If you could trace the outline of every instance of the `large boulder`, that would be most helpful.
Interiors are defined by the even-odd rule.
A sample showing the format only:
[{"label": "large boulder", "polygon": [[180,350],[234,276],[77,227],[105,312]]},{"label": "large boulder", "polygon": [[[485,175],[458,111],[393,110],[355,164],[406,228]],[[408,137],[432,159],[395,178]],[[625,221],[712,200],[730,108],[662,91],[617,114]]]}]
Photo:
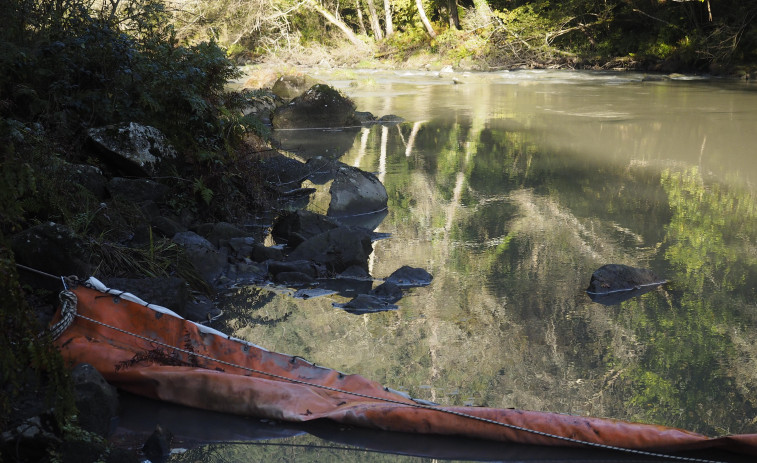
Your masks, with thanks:
[{"label": "large boulder", "polygon": [[231,240],[235,238],[243,238],[250,237],[250,233],[228,222],[219,222],[217,223],[207,223],[199,225],[195,231],[200,235],[207,239],[210,243],[217,247],[228,246]]},{"label": "large boulder", "polygon": [[339,227],[319,234],[302,242],[289,256],[289,260],[309,260],[326,267],[327,271],[333,274],[341,273],[349,267],[353,265],[368,269],[368,259],[372,250],[371,236],[370,232],[364,229],[345,227]]},{"label": "large boulder", "polygon": [[132,122],[127,124],[114,125],[90,129],[88,133],[90,142],[103,159],[125,174],[135,176],[155,176],[168,173],[176,164],[178,160],[177,152],[169,143],[165,135],[156,128]]},{"label": "large boulder", "polygon": [[173,311],[182,316],[185,316],[187,305],[191,299],[191,292],[185,280],[177,277],[133,278],[117,278],[103,278],[103,283],[108,287],[131,293],[147,302],[165,307]]},{"label": "large boulder", "polygon": [[188,231],[175,234],[172,240],[183,247],[188,259],[198,273],[208,285],[214,286],[228,266],[228,258],[227,253],[219,251],[208,240],[193,232]]},{"label": "large boulder", "polygon": [[298,188],[303,180],[307,178],[312,169],[304,163],[276,152],[271,152],[261,158],[257,167],[261,175],[266,182],[279,186],[282,190]]},{"label": "large boulder", "polygon": [[112,420],[117,416],[118,398],[116,388],[107,383],[101,374],[91,365],[83,363],[77,365],[73,370],[71,375],[74,388],[74,398],[78,413],[78,424],[85,430],[107,437],[110,433]]},{"label": "large boulder", "polygon": [[140,203],[150,201],[157,203],[162,202],[170,188],[156,181],[144,178],[139,178],[133,179],[120,177],[116,177],[111,179],[107,186],[108,190],[112,197],[131,202]]},{"label": "large boulder", "polygon": [[287,105],[277,108],[273,114],[272,122],[275,129],[298,128],[339,127],[358,126],[361,124],[355,116],[355,104],[336,90],[324,84],[317,84],[304,93],[293,100]]},{"label": "large boulder", "polygon": [[[70,229],[63,225],[50,222],[38,225],[19,233],[12,238],[11,246],[17,263],[57,276],[65,276],[74,275],[85,278],[91,275],[93,268],[90,262],[90,252],[88,244],[80,238]],[[42,278],[33,273],[22,271],[21,275],[24,281],[34,286],[55,290],[60,290],[60,281],[48,278]]]},{"label": "large boulder", "polygon": [[82,187],[87,190],[99,199],[105,199],[108,193],[107,188],[108,181],[100,169],[94,166],[85,164],[68,164],[63,167],[68,171],[70,179],[74,184]]},{"label": "large boulder", "polygon": [[592,275],[589,285],[586,290],[593,301],[608,305],[617,304],[632,297],[645,293],[667,282],[659,277],[651,270],[619,264],[608,264],[599,268]]},{"label": "large boulder", "polygon": [[286,75],[278,77],[272,87],[272,92],[278,97],[285,100],[290,100],[299,96],[315,85],[319,84],[319,81],[307,75]]},{"label": "large boulder", "polygon": [[265,123],[270,123],[271,115],[275,109],[284,104],[282,98],[271,92],[266,90],[259,90],[248,97],[242,110],[242,114],[246,116],[251,115],[255,116]]},{"label": "large boulder", "polygon": [[385,187],[374,174],[362,170],[348,165],[341,165],[330,188],[331,198],[327,214],[328,216],[337,218],[385,211],[387,207],[388,196]]}]

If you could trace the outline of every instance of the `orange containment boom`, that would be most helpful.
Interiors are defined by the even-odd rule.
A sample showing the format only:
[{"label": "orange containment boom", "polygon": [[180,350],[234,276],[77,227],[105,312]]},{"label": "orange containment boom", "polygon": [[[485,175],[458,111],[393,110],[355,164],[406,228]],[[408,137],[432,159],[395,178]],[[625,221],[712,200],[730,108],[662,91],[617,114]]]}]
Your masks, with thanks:
[{"label": "orange containment boom", "polygon": [[714,438],[674,428],[615,420],[522,410],[473,407],[443,407],[410,398],[358,375],[348,375],[312,364],[299,357],[275,353],[182,318],[167,309],[151,306],[128,294],[108,289],[93,278],[87,283],[62,293],[63,308],[57,318],[64,320],[53,330],[64,358],[74,364],[84,362],[91,364],[112,384],[128,392],[160,400],[208,410],[293,422],[328,419],[345,424],[389,431],[459,436],[535,445],[613,448],[644,455],[654,452],[678,452],[702,449],[719,449],[757,456],[757,433]]}]

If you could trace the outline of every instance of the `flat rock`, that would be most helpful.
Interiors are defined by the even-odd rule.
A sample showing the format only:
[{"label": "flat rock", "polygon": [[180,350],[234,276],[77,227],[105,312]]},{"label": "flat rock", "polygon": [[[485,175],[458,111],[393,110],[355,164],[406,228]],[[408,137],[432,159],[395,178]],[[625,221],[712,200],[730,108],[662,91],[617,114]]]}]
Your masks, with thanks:
[{"label": "flat rock", "polygon": [[355,314],[362,314],[393,310],[397,310],[398,306],[392,304],[383,299],[373,295],[364,294],[360,294],[348,302],[343,304],[337,303],[333,303],[334,308],[335,307],[341,308],[346,311]]}]

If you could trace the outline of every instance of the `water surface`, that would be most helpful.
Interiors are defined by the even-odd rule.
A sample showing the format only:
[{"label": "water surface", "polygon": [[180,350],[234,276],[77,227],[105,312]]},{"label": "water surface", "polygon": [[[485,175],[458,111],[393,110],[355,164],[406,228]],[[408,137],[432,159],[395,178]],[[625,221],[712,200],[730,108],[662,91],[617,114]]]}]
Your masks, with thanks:
[{"label": "water surface", "polygon": [[[388,214],[377,229],[392,237],[375,243],[370,273],[381,279],[403,264],[425,268],[435,276],[431,286],[415,289],[398,303],[398,311],[353,316],[331,305],[345,300],[335,296],[303,300],[247,287],[233,297],[225,330],[272,350],[301,356],[322,365],[372,378],[386,385],[441,404],[508,407],[608,417],[680,427],[711,435],[757,432],[757,95],[754,86],[710,79],[660,77],[634,74],[534,71],[457,74],[421,72],[337,71],[314,74],[352,98],[360,111],[402,116],[407,122],[394,126],[373,126],[350,132],[350,143],[323,154],[340,156],[342,162],[378,173],[389,194]],[[593,271],[608,262],[649,268],[672,283],[613,307],[593,303],[584,292]],[[345,134],[313,132],[326,145]],[[314,155],[304,147],[294,153],[306,157]]]}]

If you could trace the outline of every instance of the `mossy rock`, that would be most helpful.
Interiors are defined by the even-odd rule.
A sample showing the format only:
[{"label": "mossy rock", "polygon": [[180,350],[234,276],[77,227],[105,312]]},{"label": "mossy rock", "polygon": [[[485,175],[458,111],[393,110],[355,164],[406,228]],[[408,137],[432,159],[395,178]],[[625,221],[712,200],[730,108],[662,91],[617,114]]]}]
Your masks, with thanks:
[{"label": "mossy rock", "polygon": [[330,86],[323,84],[316,84],[302,95],[294,99],[287,105],[277,108],[273,115],[272,122],[275,129],[292,128],[345,127],[359,126],[360,124],[355,115],[355,103]]}]

